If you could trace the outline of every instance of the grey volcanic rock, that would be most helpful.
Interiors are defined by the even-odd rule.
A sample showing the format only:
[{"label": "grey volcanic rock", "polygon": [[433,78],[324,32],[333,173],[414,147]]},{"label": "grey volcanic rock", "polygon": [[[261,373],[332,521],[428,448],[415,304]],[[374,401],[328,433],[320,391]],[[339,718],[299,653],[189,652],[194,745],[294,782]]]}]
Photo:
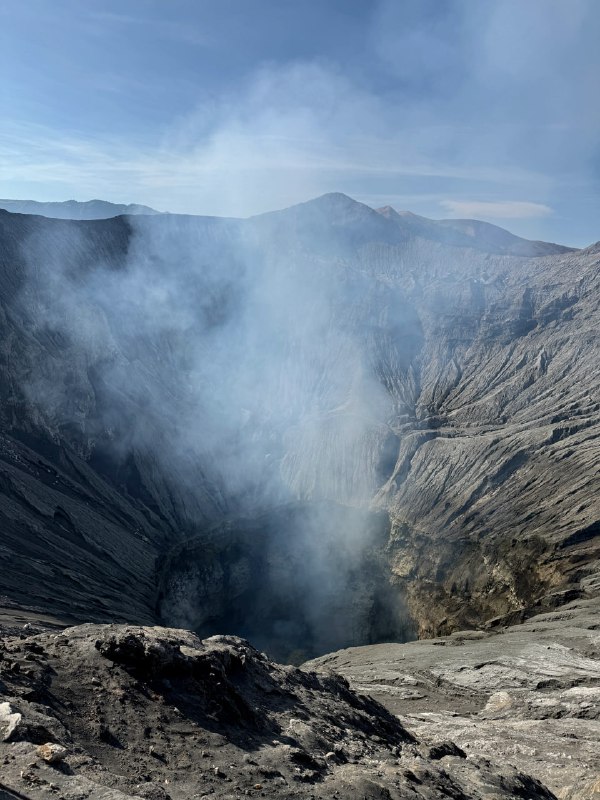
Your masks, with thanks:
[{"label": "grey volcanic rock", "polygon": [[13,213],[36,215],[60,219],[86,220],[110,218],[125,214],[130,215],[148,214],[153,215],[161,213],[147,206],[136,204],[116,204],[101,200],[92,200],[83,202],[74,200],[59,202],[43,202],[27,200],[20,200],[0,199],[0,208]]},{"label": "grey volcanic rock", "polygon": [[541,614],[521,625],[493,629],[488,632],[458,631],[449,637],[404,644],[384,644],[344,650],[305,664],[306,669],[334,670],[347,677],[355,690],[368,693],[395,714],[424,741],[431,743],[430,757],[439,751],[439,738],[447,736],[467,754],[475,753],[508,763],[535,776],[563,800],[591,800],[600,796],[600,581],[597,573],[585,596],[551,612]]},{"label": "grey volcanic rock", "polygon": [[396,429],[400,442],[399,458],[380,496],[398,522],[395,542],[397,575],[414,593],[414,608],[421,607],[422,635],[431,635],[532,605],[549,592],[576,583],[599,552],[597,491],[592,464],[597,456],[599,355],[592,330],[598,315],[598,254],[584,253],[525,261],[502,259],[485,267],[453,262],[443,274],[436,268],[428,277],[415,275],[423,323],[424,346],[419,355],[419,390],[415,398],[414,419]]},{"label": "grey volcanic rock", "polygon": [[[47,797],[49,790],[64,797],[119,798],[139,797],[181,800],[192,797],[234,798],[243,796],[337,798],[441,798],[518,797],[550,800],[555,796],[537,781],[512,768],[499,768],[485,758],[467,756],[448,742],[434,750],[423,748],[393,715],[371,699],[352,692],[343,678],[278,666],[236,637],[215,637],[202,641],[186,631],[161,628],[85,625],[64,630],[59,634],[43,633],[27,638],[8,638],[0,643],[0,673],[6,704],[20,719],[19,727],[0,747],[0,789],[33,799]],[[65,747],[66,757],[50,765],[43,754]]]}]

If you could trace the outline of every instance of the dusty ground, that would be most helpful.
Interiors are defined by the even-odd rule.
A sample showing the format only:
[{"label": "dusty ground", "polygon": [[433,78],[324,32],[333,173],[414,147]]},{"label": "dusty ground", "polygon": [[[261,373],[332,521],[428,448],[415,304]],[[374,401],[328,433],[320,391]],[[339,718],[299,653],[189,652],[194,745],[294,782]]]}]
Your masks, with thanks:
[{"label": "dusty ground", "polygon": [[305,666],[315,669],[332,669],[348,678],[353,689],[370,694],[400,718],[407,727],[424,740],[439,737],[442,731],[467,753],[493,758],[536,776],[563,800],[591,800],[600,796],[600,582],[598,577],[587,581],[585,596],[552,612],[533,617],[524,624],[486,631],[465,631],[443,638],[400,644],[384,644],[345,650],[311,661]]}]

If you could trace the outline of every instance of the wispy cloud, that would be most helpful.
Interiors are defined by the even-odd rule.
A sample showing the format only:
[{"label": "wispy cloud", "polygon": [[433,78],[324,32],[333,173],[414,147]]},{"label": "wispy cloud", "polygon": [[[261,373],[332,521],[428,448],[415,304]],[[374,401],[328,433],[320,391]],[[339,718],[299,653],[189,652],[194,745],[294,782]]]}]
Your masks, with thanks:
[{"label": "wispy cloud", "polygon": [[[370,4],[356,4],[342,15],[312,0],[292,12],[296,5],[264,0],[249,4],[226,0],[214,7],[205,3],[104,3],[92,10],[73,0],[60,0],[69,13],[53,15],[42,1],[5,0],[12,9],[7,44],[36,38],[42,60],[26,55],[36,48],[5,47],[0,126],[0,195],[43,199],[104,197],[109,200],[132,201],[179,212],[244,216],[292,204],[329,191],[342,191],[374,206],[390,204],[430,216],[445,214],[514,220],[514,231],[533,238],[555,237],[583,244],[597,237],[600,104],[596,101],[599,58],[600,4],[595,0],[505,0],[495,3],[378,0]],[[314,20],[314,37],[305,23]]]},{"label": "wispy cloud", "polygon": [[512,186],[544,185],[544,177],[517,167],[501,168],[480,158],[439,152],[439,141],[460,140],[462,132],[445,126],[417,124],[403,108],[401,126],[397,111],[328,64],[298,63],[285,68],[264,66],[232,93],[198,107],[193,113],[173,124],[162,137],[144,141],[53,130],[43,126],[4,122],[0,127],[0,144],[2,193],[8,197],[12,185],[41,188],[55,199],[101,197],[121,202],[127,200],[180,212],[243,216],[289,205],[329,191],[343,191],[364,200],[376,194],[384,204],[399,195],[430,195],[437,190],[436,202],[444,198],[442,191],[461,189],[461,194],[482,186],[504,187],[501,196]]},{"label": "wispy cloud", "polygon": [[151,30],[156,35],[162,38],[169,38],[182,43],[211,48],[215,43],[208,34],[203,33],[195,26],[188,24],[184,21],[180,21],[145,15],[137,15],[105,11],[94,11],[88,17],[98,25],[97,36],[106,34],[102,26],[115,26],[137,28],[141,26]]},{"label": "wispy cloud", "polygon": [[453,217],[458,217],[504,219],[524,219],[545,217],[553,214],[553,209],[544,204],[526,201],[502,201],[498,202],[476,201],[443,200],[440,205]]}]

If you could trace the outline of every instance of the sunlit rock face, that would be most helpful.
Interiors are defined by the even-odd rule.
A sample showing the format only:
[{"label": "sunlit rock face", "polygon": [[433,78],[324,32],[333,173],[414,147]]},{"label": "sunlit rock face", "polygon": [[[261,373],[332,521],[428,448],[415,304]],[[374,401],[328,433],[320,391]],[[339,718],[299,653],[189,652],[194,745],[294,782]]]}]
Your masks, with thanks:
[{"label": "sunlit rock face", "polygon": [[368,694],[399,716],[412,732],[429,741],[447,737],[472,758],[481,756],[507,761],[538,779],[559,798],[587,800],[598,795],[600,767],[600,642],[598,634],[598,615],[600,611],[600,572],[583,580],[579,596],[520,624],[474,631],[456,631],[450,636],[401,644],[393,643],[342,650],[304,664],[303,668],[343,674],[355,690]]},{"label": "sunlit rock face", "polygon": [[[167,624],[180,624],[184,612],[158,594],[165,561],[180,545],[231,519],[247,519],[251,529],[266,513],[271,544],[290,532],[271,510],[298,504],[384,513],[389,522],[378,560],[386,617],[365,636],[435,635],[532,605],[553,590],[577,581],[597,554],[598,488],[599,357],[595,325],[598,318],[598,250],[571,251],[556,245],[526,242],[490,226],[449,225],[370,209],[342,195],[331,195],[294,208],[244,221],[171,216],[127,217],[86,222],[60,221],[0,212],[0,419],[2,427],[0,481],[4,558],[0,590],[10,601],[34,605],[73,619],[149,621],[162,614]],[[340,580],[339,597],[347,599],[362,581],[329,557],[323,571]],[[233,619],[236,611],[228,606],[217,619]],[[35,588],[24,586],[22,575],[35,575]],[[335,514],[328,526],[343,541]],[[370,562],[359,550],[356,564]]]}]

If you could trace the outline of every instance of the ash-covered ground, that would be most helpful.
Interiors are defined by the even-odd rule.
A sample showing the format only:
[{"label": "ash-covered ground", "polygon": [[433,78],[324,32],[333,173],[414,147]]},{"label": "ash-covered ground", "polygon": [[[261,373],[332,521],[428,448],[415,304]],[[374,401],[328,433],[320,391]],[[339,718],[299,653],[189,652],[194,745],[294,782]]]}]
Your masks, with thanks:
[{"label": "ash-covered ground", "polygon": [[499,767],[482,755],[467,752],[441,737],[429,737],[426,743],[416,739],[393,714],[375,701],[350,689],[344,678],[275,664],[241,638],[216,636],[201,642],[195,635],[174,629],[89,624],[54,632],[5,636],[0,643],[0,788],[8,797],[121,800],[135,796],[153,800],[242,797],[383,799],[418,798],[554,798],[541,783],[510,767]]}]

